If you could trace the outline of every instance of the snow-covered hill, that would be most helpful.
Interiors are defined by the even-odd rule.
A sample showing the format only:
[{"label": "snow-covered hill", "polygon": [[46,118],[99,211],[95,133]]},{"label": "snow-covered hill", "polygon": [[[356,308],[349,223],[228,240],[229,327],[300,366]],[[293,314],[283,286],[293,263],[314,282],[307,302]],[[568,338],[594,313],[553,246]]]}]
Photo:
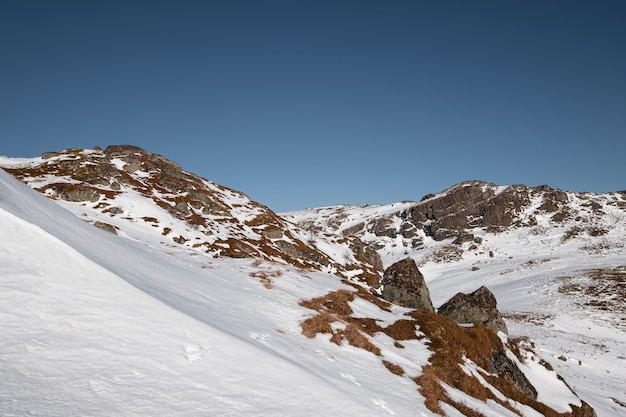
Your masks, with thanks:
[{"label": "snow-covered hill", "polygon": [[[600,416],[619,415],[626,410],[623,391],[626,337],[618,308],[624,300],[602,292],[623,281],[624,251],[617,236],[623,231],[618,194],[603,210],[615,219],[606,233],[552,227],[539,216],[534,226],[481,232],[451,249],[453,237],[436,240],[424,232],[419,245],[398,216],[417,203],[401,203],[385,207],[333,207],[279,216],[243,195],[182,171],[163,158],[132,147],[114,147],[104,151],[73,150],[26,160],[2,158],[0,165],[55,201],[50,201],[0,170],[0,273],[1,279],[0,414],[65,416],[228,415],[434,415],[434,411],[450,415],[592,415],[588,402]],[[482,327],[463,328],[438,315],[394,306],[372,295],[366,282],[379,274],[369,247],[376,248],[385,266],[407,255],[417,260],[428,282],[436,307],[459,290],[470,291],[486,284],[496,295],[510,330],[510,337],[490,335]],[[496,357],[522,370],[537,391],[536,399],[520,396],[501,369],[488,369]],[[373,220],[380,231],[403,230],[405,235],[362,233]],[[89,223],[117,231],[117,236],[100,230]]]},{"label": "snow-covered hill", "polygon": [[[458,292],[469,292],[484,284],[495,294],[512,336],[527,336],[536,343],[537,348],[577,392],[585,392],[584,396],[598,411],[598,415],[626,415],[626,294],[626,192],[599,194],[565,192],[547,187],[502,186],[472,181],[454,186],[438,194],[426,196],[421,202],[405,202],[382,206],[332,206],[281,214],[287,219],[317,232],[328,239],[358,239],[378,249],[385,267],[407,256],[415,259],[425,277],[435,306],[439,306]],[[434,224],[448,225],[433,233]]]},{"label": "snow-covered hill", "polygon": [[252,256],[272,261],[343,274],[355,274],[347,271],[363,269],[362,273],[375,273],[372,268],[356,260],[345,246],[316,241],[315,236],[282,219],[266,207],[249,199],[246,195],[187,172],[175,163],[163,157],[133,146],[109,146],[104,150],[73,149],[45,154],[39,158],[18,159],[0,158],[0,166],[33,188],[56,200],[71,211],[102,228],[141,241],[159,242],[163,245],[183,246],[211,256],[245,257]]}]

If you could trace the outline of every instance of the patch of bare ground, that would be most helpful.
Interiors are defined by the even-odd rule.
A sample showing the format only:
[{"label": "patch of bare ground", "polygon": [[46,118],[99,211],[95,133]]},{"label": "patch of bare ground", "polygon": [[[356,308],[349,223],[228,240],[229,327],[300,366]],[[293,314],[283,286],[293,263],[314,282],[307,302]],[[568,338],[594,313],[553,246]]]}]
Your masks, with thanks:
[{"label": "patch of bare ground", "polygon": [[626,315],[626,266],[619,266],[611,268],[602,268],[589,270],[573,277],[561,277],[557,279],[561,283],[557,292],[573,298],[576,304],[601,311],[614,313],[620,317],[622,321],[615,323],[621,327],[626,328],[626,322],[624,318]]},{"label": "patch of bare ground", "polygon": [[265,288],[269,289],[273,288],[273,284],[272,279],[277,278],[283,275],[283,271],[279,269],[274,269],[265,266],[263,261],[256,259],[252,264],[253,267],[260,268],[265,268],[250,272],[249,276],[256,278],[258,278]]},{"label": "patch of bare ground", "polygon": [[539,326],[543,326],[546,322],[554,317],[553,315],[534,312],[512,311],[507,312],[502,312],[503,318],[513,321],[524,322]]},{"label": "patch of bare ground", "polygon": [[460,260],[462,257],[463,249],[457,245],[446,245],[427,255],[421,261],[419,266],[422,266],[428,262],[439,263],[451,262]]}]

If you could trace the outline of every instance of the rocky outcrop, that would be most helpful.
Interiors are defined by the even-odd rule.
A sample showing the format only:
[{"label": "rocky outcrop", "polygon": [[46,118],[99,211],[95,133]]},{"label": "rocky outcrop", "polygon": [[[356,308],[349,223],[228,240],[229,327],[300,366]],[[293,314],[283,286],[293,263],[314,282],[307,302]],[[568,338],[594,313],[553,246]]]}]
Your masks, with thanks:
[{"label": "rocky outcrop", "polygon": [[99,193],[92,188],[79,184],[51,184],[49,187],[60,199],[71,202],[83,202],[85,201],[94,202],[98,201],[100,197]]},{"label": "rocky outcrop", "polygon": [[535,388],[529,381],[524,374],[510,358],[508,358],[504,349],[499,349],[494,351],[488,361],[490,365],[490,371],[499,375],[499,377],[504,379],[511,383],[521,391],[525,395],[530,398],[536,399],[537,395],[537,392]]},{"label": "rocky outcrop", "polygon": [[390,266],[385,272],[381,284],[383,288],[382,293],[383,298],[388,301],[408,308],[423,309],[431,312],[435,311],[433,307],[429,292],[424,279],[415,262],[412,258],[406,258]]},{"label": "rocky outcrop", "polygon": [[368,263],[374,267],[377,271],[383,271],[384,268],[383,263],[379,255],[374,248],[360,240],[359,238],[355,238],[350,241],[350,247],[354,254],[356,259],[362,262]]},{"label": "rocky outcrop", "polygon": [[500,313],[497,309],[497,302],[495,297],[490,290],[483,286],[477,290],[470,294],[458,293],[439,308],[439,313],[460,324],[481,324],[496,333],[500,331],[508,335],[508,330],[504,321]]},{"label": "rocky outcrop", "polygon": [[528,205],[530,201],[527,186],[510,186],[500,191],[495,185],[479,181],[471,181],[456,185],[447,190],[440,196],[436,196],[421,202],[402,213],[401,217],[415,225],[420,225],[427,235],[437,240],[458,236],[468,229],[476,227],[506,227],[511,225],[522,208]]},{"label": "rocky outcrop", "polygon": [[532,226],[536,225],[536,217],[527,211],[536,203],[536,213],[553,213],[552,220],[558,223],[576,214],[568,212],[569,194],[563,191],[546,186],[530,187],[523,185],[513,185],[502,187],[482,181],[467,181],[453,186],[440,193],[427,195],[419,202],[403,210],[374,218],[343,230],[343,236],[357,236],[363,238],[368,234],[384,239],[394,239],[400,236],[405,240],[407,247],[417,247],[421,244],[424,235],[438,241],[452,238],[455,244],[460,245],[470,240],[473,229],[481,229],[496,232],[512,227]]}]

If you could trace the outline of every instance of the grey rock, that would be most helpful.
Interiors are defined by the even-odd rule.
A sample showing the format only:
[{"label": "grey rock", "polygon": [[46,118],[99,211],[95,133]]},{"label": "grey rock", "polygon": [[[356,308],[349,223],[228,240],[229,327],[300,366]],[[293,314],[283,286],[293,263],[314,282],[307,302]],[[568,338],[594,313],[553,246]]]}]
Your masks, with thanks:
[{"label": "grey rock", "polygon": [[490,290],[483,286],[477,290],[470,294],[458,293],[439,308],[439,313],[458,323],[465,324],[481,324],[496,333],[500,331],[508,335],[508,330],[504,321],[500,313],[497,309],[497,302],[495,297]]},{"label": "grey rock", "polygon": [[117,231],[115,227],[113,225],[106,223],[98,221],[96,221],[93,225],[103,230],[112,234],[117,235]]},{"label": "grey rock", "polygon": [[383,298],[390,302],[409,308],[417,308],[424,309],[430,312],[435,312],[433,307],[429,292],[424,279],[415,262],[412,258],[406,258],[390,266],[385,272],[381,283],[383,287],[382,294]]},{"label": "grey rock", "polygon": [[384,267],[381,259],[379,255],[374,248],[370,245],[362,241],[358,238],[354,238],[350,243],[351,248],[357,260],[368,263],[374,267],[377,271],[383,271]]},{"label": "grey rock", "polygon": [[493,354],[489,361],[492,368],[490,371],[497,373],[500,377],[510,381],[525,395],[530,398],[537,399],[537,392],[535,388],[512,360],[507,357],[504,350],[499,350]]}]

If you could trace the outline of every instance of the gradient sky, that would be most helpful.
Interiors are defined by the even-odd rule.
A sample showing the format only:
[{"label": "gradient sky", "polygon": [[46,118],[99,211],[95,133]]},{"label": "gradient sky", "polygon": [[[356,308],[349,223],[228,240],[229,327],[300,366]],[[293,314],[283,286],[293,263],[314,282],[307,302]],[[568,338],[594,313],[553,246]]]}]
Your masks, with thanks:
[{"label": "gradient sky", "polygon": [[550,185],[564,190],[602,192],[626,189],[626,1],[617,0],[595,1],[469,1],[270,1],[0,0],[0,156],[31,157],[46,151],[130,143],[173,160],[191,172],[240,191],[278,212],[335,204],[385,204],[403,200],[418,200],[425,194],[440,191],[460,181],[479,179],[500,184]]}]

